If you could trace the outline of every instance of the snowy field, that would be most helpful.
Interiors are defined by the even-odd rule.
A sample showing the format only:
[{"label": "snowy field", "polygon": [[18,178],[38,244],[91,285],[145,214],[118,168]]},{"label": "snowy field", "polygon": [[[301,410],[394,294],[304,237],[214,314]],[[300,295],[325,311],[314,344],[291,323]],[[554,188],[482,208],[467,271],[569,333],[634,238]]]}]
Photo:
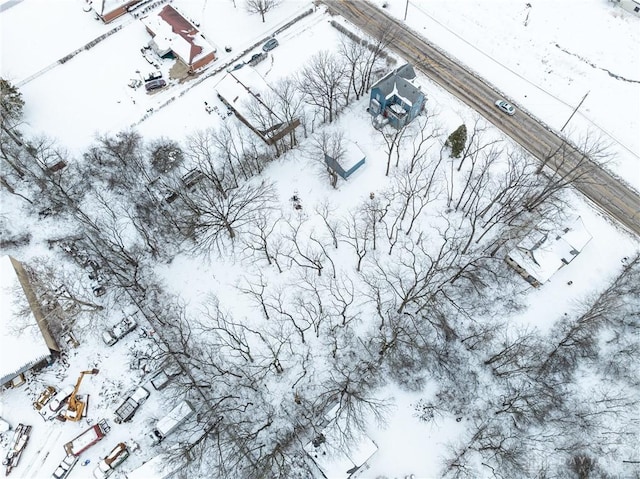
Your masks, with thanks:
[{"label": "snowy field", "polygon": [[[106,26],[83,10],[84,0],[2,0],[0,15],[1,75],[18,85],[25,101],[25,136],[50,135],[78,162],[97,136],[133,127],[147,141],[165,136],[183,144],[194,131],[229,124],[236,119],[206,112],[205,103],[222,107],[216,97],[216,85],[238,61],[247,60],[273,31],[314,6],[309,1],[286,1],[267,15],[265,23],[228,0],[176,0],[172,2],[200,24],[203,32],[218,48],[219,59],[202,74],[185,82],[169,81],[169,88],[150,94],[127,85],[154,69],[139,52],[150,39],[141,23],[125,16]],[[564,131],[573,139],[591,131],[610,144],[613,157],[609,169],[640,190],[640,27],[640,19],[617,9],[604,0],[520,3],[505,1],[413,1],[408,2],[408,25],[496,85],[508,99],[559,131],[585,94],[589,95]],[[68,352],[68,368],[59,362],[31,377],[25,387],[1,392],[0,416],[13,424],[33,424],[33,433],[20,465],[10,475],[17,479],[48,477],[65,455],[61,446],[102,416],[111,419],[125,392],[150,378],[131,365],[150,350],[152,329],[145,323],[110,349],[103,344],[99,333],[124,315],[120,302],[109,294],[102,298],[106,311],[81,327],[81,346]],[[582,253],[537,290],[513,273],[514,308],[499,319],[515,327],[550,335],[563,316],[577,314],[585,300],[603,291],[624,268],[624,259],[640,253],[638,240],[622,231],[571,191],[565,197],[570,213],[579,214],[593,237]],[[332,189],[306,147],[290,151],[270,164],[261,177],[274,184],[279,209],[287,219],[311,218],[311,235],[322,228],[315,211],[324,203],[332,205],[332,219],[343,218],[374,193],[389,188],[394,179],[385,176],[385,144],[370,122],[367,96],[347,107],[330,129],[343,131],[366,154],[366,164],[349,180]],[[390,381],[376,392],[377,397],[392,402],[384,425],[370,418],[366,432],[379,448],[360,478],[440,477],[452,444],[462,443],[473,426],[469,417],[445,414],[430,423],[416,418],[415,405],[422,400],[431,400],[438,385],[427,380],[419,390],[409,390]],[[239,254],[198,255],[180,248],[169,260],[157,263],[154,270],[169,292],[182,300],[189,314],[200,315],[211,293],[242,322],[260,327],[261,312],[239,289],[263,273],[271,285],[296,282],[294,273],[279,274],[262,260],[248,260]],[[337,50],[340,36],[321,7],[277,35],[280,45],[255,69],[270,85],[302,69],[317,50]],[[112,477],[119,478],[161,451],[148,445],[145,436],[153,421],[177,401],[169,392],[152,390],[149,399],[128,426],[113,425],[108,436],[81,457],[90,463],[74,468],[69,479],[89,478],[93,469],[118,441],[141,445]],[[45,240],[70,233],[62,222],[50,217],[38,223],[25,213],[18,199],[3,192],[1,213],[13,230],[33,233],[30,245],[2,250],[28,264],[45,257],[75,272],[61,251],[48,249]],[[100,374],[83,379],[82,393],[90,395],[89,419],[76,423],[45,422],[30,405],[46,384],[73,385],[80,371],[99,367]],[[474,121],[478,115],[420,74],[417,79],[443,132]],[[353,252],[342,246],[334,255],[338,271],[355,277]],[[119,25],[122,29],[61,65],[54,62]],[[375,1],[401,19],[407,4],[404,0]],[[637,477],[638,470],[619,468],[610,472],[620,477]],[[304,212],[298,216],[289,198],[299,195]],[[159,65],[166,78],[171,63]],[[363,307],[363,316],[373,315],[373,307]],[[20,41],[28,25],[30,41]],[[360,321],[357,331],[365,331],[368,322]],[[482,477],[493,477],[482,466]],[[502,291],[485,291],[502,297]]]}]

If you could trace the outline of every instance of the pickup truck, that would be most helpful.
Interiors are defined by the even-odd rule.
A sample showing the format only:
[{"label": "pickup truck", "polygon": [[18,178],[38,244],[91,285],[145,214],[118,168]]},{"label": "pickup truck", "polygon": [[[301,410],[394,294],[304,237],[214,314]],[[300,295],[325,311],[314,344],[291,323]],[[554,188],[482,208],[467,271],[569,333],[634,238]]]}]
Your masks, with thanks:
[{"label": "pickup truck", "polygon": [[133,316],[125,316],[124,318],[109,329],[105,330],[102,335],[103,340],[109,347],[115,344],[126,335],[137,327],[137,323]]},{"label": "pickup truck", "polygon": [[133,417],[139,406],[143,404],[149,396],[149,391],[140,385],[133,393],[128,396],[120,406],[116,409],[114,422],[118,424],[130,421]]}]

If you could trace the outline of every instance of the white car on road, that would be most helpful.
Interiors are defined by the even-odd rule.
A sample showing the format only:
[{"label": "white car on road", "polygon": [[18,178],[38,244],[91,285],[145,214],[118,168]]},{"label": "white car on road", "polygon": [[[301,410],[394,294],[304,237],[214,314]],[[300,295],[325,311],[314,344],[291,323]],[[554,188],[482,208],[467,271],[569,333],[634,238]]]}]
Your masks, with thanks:
[{"label": "white car on road", "polygon": [[512,105],[504,100],[500,99],[495,102],[495,105],[502,111],[511,116],[515,115],[516,110],[515,109]]}]

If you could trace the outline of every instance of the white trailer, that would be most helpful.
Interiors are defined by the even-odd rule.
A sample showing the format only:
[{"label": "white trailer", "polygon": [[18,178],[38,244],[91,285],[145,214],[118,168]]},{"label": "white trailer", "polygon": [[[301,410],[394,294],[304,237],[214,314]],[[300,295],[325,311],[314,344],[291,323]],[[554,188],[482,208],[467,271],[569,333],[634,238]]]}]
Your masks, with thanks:
[{"label": "white trailer", "polygon": [[156,427],[148,434],[152,443],[157,444],[176,429],[195,413],[195,410],[189,401],[183,400],[177,405],[164,417],[157,421]]}]

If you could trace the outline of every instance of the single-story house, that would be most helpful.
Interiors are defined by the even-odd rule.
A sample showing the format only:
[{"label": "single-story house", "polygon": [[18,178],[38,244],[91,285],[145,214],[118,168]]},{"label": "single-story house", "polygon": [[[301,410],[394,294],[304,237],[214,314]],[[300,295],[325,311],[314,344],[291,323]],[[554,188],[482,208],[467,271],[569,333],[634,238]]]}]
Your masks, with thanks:
[{"label": "single-story house", "polygon": [[[261,97],[272,88],[253,67],[247,65],[242,68],[228,72],[216,86],[216,90],[218,97],[228,108],[234,112],[237,118],[261,138],[266,144],[270,145],[288,135],[301,124],[298,119],[288,122],[273,111],[263,101]],[[257,102],[261,104],[262,108],[268,112],[268,124],[258,124],[252,119],[253,115],[251,109],[252,102]],[[267,122],[267,115],[263,115],[262,121]]]},{"label": "single-story house", "polygon": [[511,266],[528,282],[535,287],[539,287],[550,279],[559,269],[568,264],[581,252],[592,237],[586,229],[581,217],[576,216],[569,226],[557,232],[543,232],[536,229],[527,236],[512,250],[508,254],[505,261]]},{"label": "single-story house", "polygon": [[152,38],[149,44],[154,51],[161,57],[175,57],[186,66],[189,72],[200,69],[216,59],[216,48],[206,40],[204,36],[191,21],[186,18],[171,5],[166,5],[159,11],[155,12],[141,19]]},{"label": "single-story house", "polygon": [[325,153],[325,162],[329,168],[336,172],[341,177],[346,180],[350,176],[358,169],[365,164],[366,156],[358,146],[357,144],[351,141],[347,141],[344,153],[341,157],[336,159]]},{"label": "single-story house", "polygon": [[416,73],[410,64],[405,64],[392,71],[372,86],[370,94],[369,112],[379,124],[388,123],[396,129],[400,129],[410,122],[421,113],[425,106],[426,98],[420,87],[415,84]]},{"label": "single-story house", "polygon": [[618,5],[625,10],[635,14],[635,15],[640,16],[640,1],[636,0],[610,0],[614,3]]},{"label": "single-story house", "polygon": [[331,418],[322,431],[310,442],[304,446],[305,452],[310,456],[327,479],[354,479],[360,476],[367,467],[366,465],[370,458],[377,452],[378,448],[369,437],[362,433],[353,438],[346,444],[335,414],[339,405],[337,405],[327,414],[327,418]]},{"label": "single-story house", "polygon": [[52,336],[32,288],[26,272],[20,262],[8,255],[0,257],[0,307],[2,311],[0,315],[0,385],[6,385],[25,372],[51,362],[61,350]]},{"label": "single-story house", "polygon": [[129,9],[144,0],[91,0],[91,7],[97,15],[104,23],[108,23],[123,15],[128,12]]}]

